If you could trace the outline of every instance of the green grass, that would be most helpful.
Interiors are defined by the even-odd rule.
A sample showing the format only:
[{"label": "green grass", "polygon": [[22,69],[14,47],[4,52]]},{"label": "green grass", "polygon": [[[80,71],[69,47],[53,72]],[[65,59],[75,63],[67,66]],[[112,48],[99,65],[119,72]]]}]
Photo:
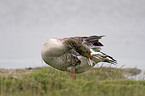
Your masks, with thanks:
[{"label": "green grass", "polygon": [[[52,68],[45,67],[43,68],[27,69],[15,70],[4,70],[0,71],[1,72],[3,72],[0,77],[0,96],[144,96],[145,92],[145,81],[140,81],[130,80],[126,79],[123,75],[123,71],[122,69],[112,68],[104,68],[104,67],[93,69],[84,73],[80,74],[77,74],[77,76],[76,80],[71,80],[70,73],[66,72],[59,71]],[[4,75],[5,72],[10,75]],[[7,71],[11,71],[11,75],[9,72]]]}]

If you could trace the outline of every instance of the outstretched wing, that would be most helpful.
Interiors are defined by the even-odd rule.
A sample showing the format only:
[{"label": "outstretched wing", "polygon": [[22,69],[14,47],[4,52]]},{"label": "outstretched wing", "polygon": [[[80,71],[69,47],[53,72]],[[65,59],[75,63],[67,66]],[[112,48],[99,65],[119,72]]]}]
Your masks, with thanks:
[{"label": "outstretched wing", "polygon": [[[82,44],[84,44],[88,46],[88,47],[94,51],[95,51],[96,54],[92,54],[93,58],[93,61],[97,63],[100,62],[107,62],[112,64],[116,64],[117,62],[114,58],[100,51],[102,46],[104,45],[100,42],[98,41],[103,37],[105,36],[103,35],[104,36],[99,36],[93,35],[95,36],[83,37],[72,37],[68,39],[71,39],[76,40],[78,42]],[[71,54],[76,56],[80,56],[80,54],[73,49],[68,51],[70,52],[68,53],[72,53]],[[94,63],[89,63],[92,64]]]},{"label": "outstretched wing", "polygon": [[104,37],[104,35],[102,36],[98,36],[94,35],[95,36],[85,37],[84,38],[84,42],[83,43],[87,45],[89,47],[91,47],[89,48],[96,52],[100,51],[102,46],[104,45],[100,42],[99,43],[99,38],[100,40],[103,36]]},{"label": "outstretched wing", "polygon": [[89,48],[96,52],[99,52],[99,54],[97,53],[98,54],[93,54],[93,56],[95,60],[93,61],[98,60],[96,61],[102,60],[103,62],[107,62],[113,64],[117,64],[117,61],[112,57],[100,51],[102,46],[104,45],[100,42],[99,43],[99,38],[100,40],[103,36],[104,37],[104,35],[102,36],[96,36],[84,37],[84,42],[83,43],[87,45],[89,47],[91,47]]}]

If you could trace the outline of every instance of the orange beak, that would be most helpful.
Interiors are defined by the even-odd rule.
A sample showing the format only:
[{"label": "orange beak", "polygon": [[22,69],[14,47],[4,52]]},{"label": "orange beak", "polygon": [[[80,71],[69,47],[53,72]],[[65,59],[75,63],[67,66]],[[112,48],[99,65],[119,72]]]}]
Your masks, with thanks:
[{"label": "orange beak", "polygon": [[92,55],[91,54],[86,58],[88,58],[92,59]]}]

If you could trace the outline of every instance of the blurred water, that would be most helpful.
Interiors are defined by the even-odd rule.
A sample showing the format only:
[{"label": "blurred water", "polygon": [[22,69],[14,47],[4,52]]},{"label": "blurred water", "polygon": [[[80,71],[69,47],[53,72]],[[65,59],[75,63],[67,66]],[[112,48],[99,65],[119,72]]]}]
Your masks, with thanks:
[{"label": "blurred water", "polygon": [[100,41],[105,45],[102,51],[112,56],[118,60],[118,67],[125,65],[124,67],[136,67],[141,69],[145,69],[145,50],[144,52],[145,46],[145,26],[144,28],[145,22],[145,1],[143,0],[82,0],[24,0],[0,0],[0,68],[21,68],[43,66],[40,58],[41,48],[43,44],[47,39],[52,38],[61,38],[75,36],[80,36],[101,35],[105,35],[107,36]]},{"label": "blurred water", "polygon": [[[4,59],[2,60],[1,58],[0,63],[0,68],[11,69],[27,68],[32,67],[32,68],[46,66],[48,65],[44,63],[42,59]],[[138,68],[142,70],[145,70],[145,65],[142,64],[144,64],[144,60],[134,60],[134,61],[133,63],[126,59],[127,60],[123,59],[121,60],[117,60],[118,64],[117,65],[113,65],[106,63],[99,63],[95,66],[98,67],[103,65],[104,66],[110,67],[111,65],[111,67],[124,68]]]},{"label": "blurred water", "polygon": [[42,61],[38,59],[3,59],[5,60],[0,60],[0,70],[1,68],[8,69],[20,69],[27,68],[31,67],[32,68],[45,66],[44,63],[40,62]]}]

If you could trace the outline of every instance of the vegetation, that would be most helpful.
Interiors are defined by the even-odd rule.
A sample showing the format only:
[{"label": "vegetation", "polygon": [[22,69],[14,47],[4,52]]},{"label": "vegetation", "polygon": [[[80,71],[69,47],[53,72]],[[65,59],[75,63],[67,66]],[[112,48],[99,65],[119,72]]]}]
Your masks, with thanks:
[{"label": "vegetation", "polygon": [[38,68],[30,69],[32,68],[27,69],[11,70],[0,70],[0,96],[144,96],[145,88],[145,81],[141,81],[129,80],[123,76],[123,71],[122,69],[112,68],[106,68],[104,67],[96,68],[81,74],[77,74],[77,76],[76,80],[71,80],[70,75],[70,73],[66,72],[59,71],[55,69],[47,67],[42,67],[44,68]]}]

